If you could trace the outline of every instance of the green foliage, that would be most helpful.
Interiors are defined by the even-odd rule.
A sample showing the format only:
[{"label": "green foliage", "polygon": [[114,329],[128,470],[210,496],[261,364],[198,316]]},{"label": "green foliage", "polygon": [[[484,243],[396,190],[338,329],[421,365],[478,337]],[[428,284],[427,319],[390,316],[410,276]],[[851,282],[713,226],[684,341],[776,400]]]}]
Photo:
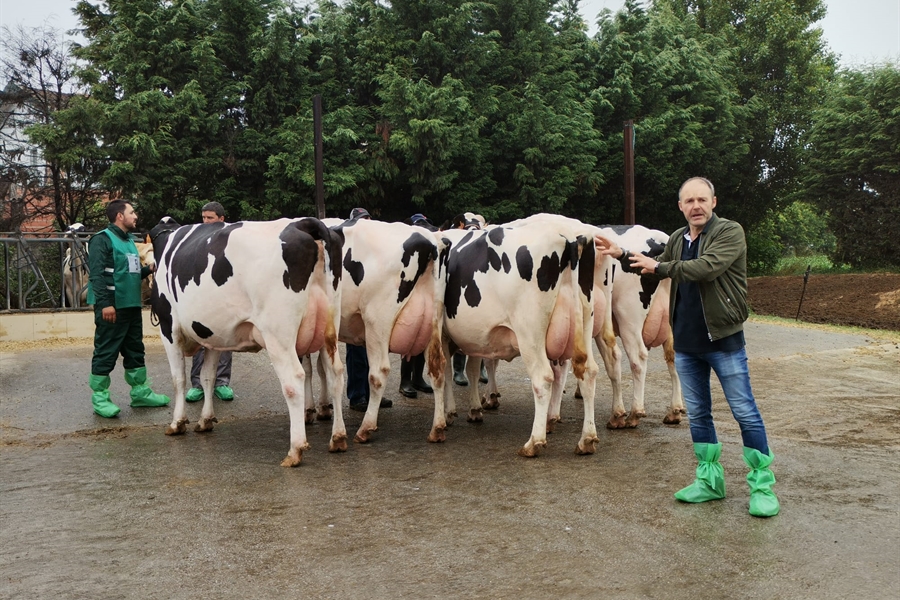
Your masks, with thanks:
[{"label": "green foliage", "polygon": [[774,271],[782,254],[782,246],[772,220],[766,220],[757,224],[746,232],[748,250],[747,263],[748,274],[752,276],[768,274]]},{"label": "green foliage", "polygon": [[832,88],[824,105],[814,113],[815,124],[808,138],[811,156],[806,174],[805,198],[830,214],[830,228],[837,238],[837,247],[833,257],[840,262],[848,262],[856,267],[900,266],[900,167],[900,66],[887,64],[858,71],[842,71]]},{"label": "green foliage", "polygon": [[773,223],[774,230],[782,245],[785,253],[800,256],[819,254],[832,254],[836,247],[836,239],[834,235],[828,228],[828,218],[827,213],[823,213],[810,204],[802,201],[796,201],[769,217]]},{"label": "green foliage", "polygon": [[793,275],[801,275],[805,273],[808,267],[811,273],[820,274],[837,273],[850,272],[850,266],[845,264],[843,265],[835,265],[827,255],[819,254],[813,254],[805,256],[789,256],[780,258],[774,270],[771,274],[780,276]]}]

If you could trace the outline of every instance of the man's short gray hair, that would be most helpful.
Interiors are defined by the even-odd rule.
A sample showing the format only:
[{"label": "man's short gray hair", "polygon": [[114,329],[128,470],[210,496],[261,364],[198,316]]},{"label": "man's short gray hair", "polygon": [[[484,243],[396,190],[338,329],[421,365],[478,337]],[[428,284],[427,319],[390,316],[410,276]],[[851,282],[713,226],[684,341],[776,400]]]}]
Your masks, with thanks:
[{"label": "man's short gray hair", "polygon": [[680,195],[683,188],[690,182],[699,180],[705,183],[710,189],[712,197],[715,197],[715,192],[713,183],[705,177],[696,176],[688,179],[683,183],[679,189],[678,194],[678,198],[680,202]]},{"label": "man's short gray hair", "polygon": [[213,201],[207,203],[202,207],[201,212],[214,212],[217,217],[224,217],[225,214],[223,205],[217,201]]}]

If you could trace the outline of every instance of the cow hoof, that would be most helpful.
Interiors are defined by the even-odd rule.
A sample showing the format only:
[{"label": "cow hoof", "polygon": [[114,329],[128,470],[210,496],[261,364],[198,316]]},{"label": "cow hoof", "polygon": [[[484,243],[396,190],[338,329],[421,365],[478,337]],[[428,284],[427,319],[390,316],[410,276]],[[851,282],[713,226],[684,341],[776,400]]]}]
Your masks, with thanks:
[{"label": "cow hoof", "polygon": [[446,413],[446,418],[445,416],[447,426],[448,426],[452,425],[455,419],[457,418],[458,414],[456,411],[454,411]]},{"label": "cow hoof", "polygon": [[294,457],[293,452],[289,453],[281,463],[281,467],[296,467],[300,465],[302,461],[302,454],[298,451]]},{"label": "cow hoof", "polygon": [[575,452],[576,455],[587,455],[594,454],[597,446],[599,442],[599,438],[595,437],[591,437],[581,441],[576,445]]},{"label": "cow hoof", "polygon": [[681,420],[681,412],[677,410],[670,410],[666,415],[663,420],[664,424],[675,425],[680,424]]},{"label": "cow hoof", "polygon": [[356,434],[354,438],[355,442],[364,444],[369,442],[371,439],[371,434],[377,431],[377,427],[369,429],[360,429]]},{"label": "cow hoof", "polygon": [[318,410],[316,414],[316,420],[321,421],[331,421],[333,417],[333,405],[329,404],[330,405],[322,406],[318,407]]},{"label": "cow hoof", "polygon": [[186,433],[186,425],[190,422],[186,419],[184,419],[168,426],[165,432],[166,435],[180,435]]},{"label": "cow hoof", "polygon": [[316,413],[315,409],[306,409],[304,415],[304,420],[306,424],[310,424],[314,423],[315,419],[315,413]]},{"label": "cow hoof", "polygon": [[479,409],[470,409],[467,417],[467,421],[471,423],[478,423],[483,422],[483,412]]},{"label": "cow hoof", "polygon": [[200,433],[212,431],[214,427],[214,423],[218,423],[217,418],[213,417],[209,419],[201,418],[198,422],[193,431]]},{"label": "cow hoof", "polygon": [[347,439],[345,434],[340,434],[332,436],[329,446],[329,452],[346,452],[348,448]]},{"label": "cow hoof", "polygon": [[625,414],[611,417],[605,426],[609,429],[622,429],[626,428]]},{"label": "cow hoof", "polygon": [[492,393],[487,397],[482,396],[482,407],[487,410],[497,410],[499,407],[499,403],[500,393]]},{"label": "cow hoof", "polygon": [[431,443],[441,443],[445,442],[445,429],[436,427],[431,430],[428,437],[427,441]]},{"label": "cow hoof", "polygon": [[546,430],[548,434],[553,432],[556,424],[562,421],[560,417],[552,417],[547,419]]},{"label": "cow hoof", "polygon": [[640,413],[636,414],[631,414],[626,418],[625,423],[625,428],[636,428],[640,424],[641,418]]},{"label": "cow hoof", "polygon": [[530,442],[518,450],[517,454],[522,457],[531,458],[537,457],[542,449],[546,447],[546,442],[538,442],[532,443]]}]

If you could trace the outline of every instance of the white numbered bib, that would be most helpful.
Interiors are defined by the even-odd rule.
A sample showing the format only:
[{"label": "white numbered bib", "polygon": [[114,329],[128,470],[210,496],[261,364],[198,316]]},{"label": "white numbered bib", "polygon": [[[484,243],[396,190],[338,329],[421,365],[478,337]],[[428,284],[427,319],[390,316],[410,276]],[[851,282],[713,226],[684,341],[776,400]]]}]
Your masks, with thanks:
[{"label": "white numbered bib", "polygon": [[128,273],[139,273],[141,268],[139,256],[134,254],[125,254],[128,262]]}]

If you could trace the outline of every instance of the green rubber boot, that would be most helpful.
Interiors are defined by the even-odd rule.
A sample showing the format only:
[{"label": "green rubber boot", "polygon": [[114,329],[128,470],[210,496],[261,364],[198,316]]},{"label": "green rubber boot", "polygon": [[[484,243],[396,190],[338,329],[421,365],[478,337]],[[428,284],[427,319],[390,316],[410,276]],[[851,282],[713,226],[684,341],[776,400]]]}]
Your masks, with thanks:
[{"label": "green rubber boot", "polygon": [[719,462],[721,451],[721,443],[712,444],[702,443],[693,443],[694,451],[698,461],[696,472],[696,480],[690,485],[673,494],[677,500],[690,503],[698,503],[725,498],[725,484],[723,467]]},{"label": "green rubber boot", "polygon": [[230,386],[226,385],[216,386],[214,389],[214,395],[219,399],[225,401],[230,401],[234,399],[234,394],[233,390]]},{"label": "green rubber boot", "polygon": [[743,447],[743,460],[750,469],[747,478],[750,489],[749,514],[758,517],[771,517],[779,514],[780,506],[778,499],[771,488],[776,481],[774,474],[769,467],[774,459],[774,455],[770,448],[768,456],[753,448]]},{"label": "green rubber boot", "polygon": [[120,411],[119,407],[110,401],[109,386],[111,381],[109,376],[101,376],[90,374],[89,383],[90,388],[93,392],[92,397],[92,403],[94,412],[102,417],[109,418],[115,417]]},{"label": "green rubber boot", "polygon": [[154,393],[146,383],[147,379],[147,371],[145,366],[134,369],[127,369],[125,372],[125,380],[132,388],[130,394],[132,407],[159,407],[168,405],[170,400],[167,396],[160,394]]}]

